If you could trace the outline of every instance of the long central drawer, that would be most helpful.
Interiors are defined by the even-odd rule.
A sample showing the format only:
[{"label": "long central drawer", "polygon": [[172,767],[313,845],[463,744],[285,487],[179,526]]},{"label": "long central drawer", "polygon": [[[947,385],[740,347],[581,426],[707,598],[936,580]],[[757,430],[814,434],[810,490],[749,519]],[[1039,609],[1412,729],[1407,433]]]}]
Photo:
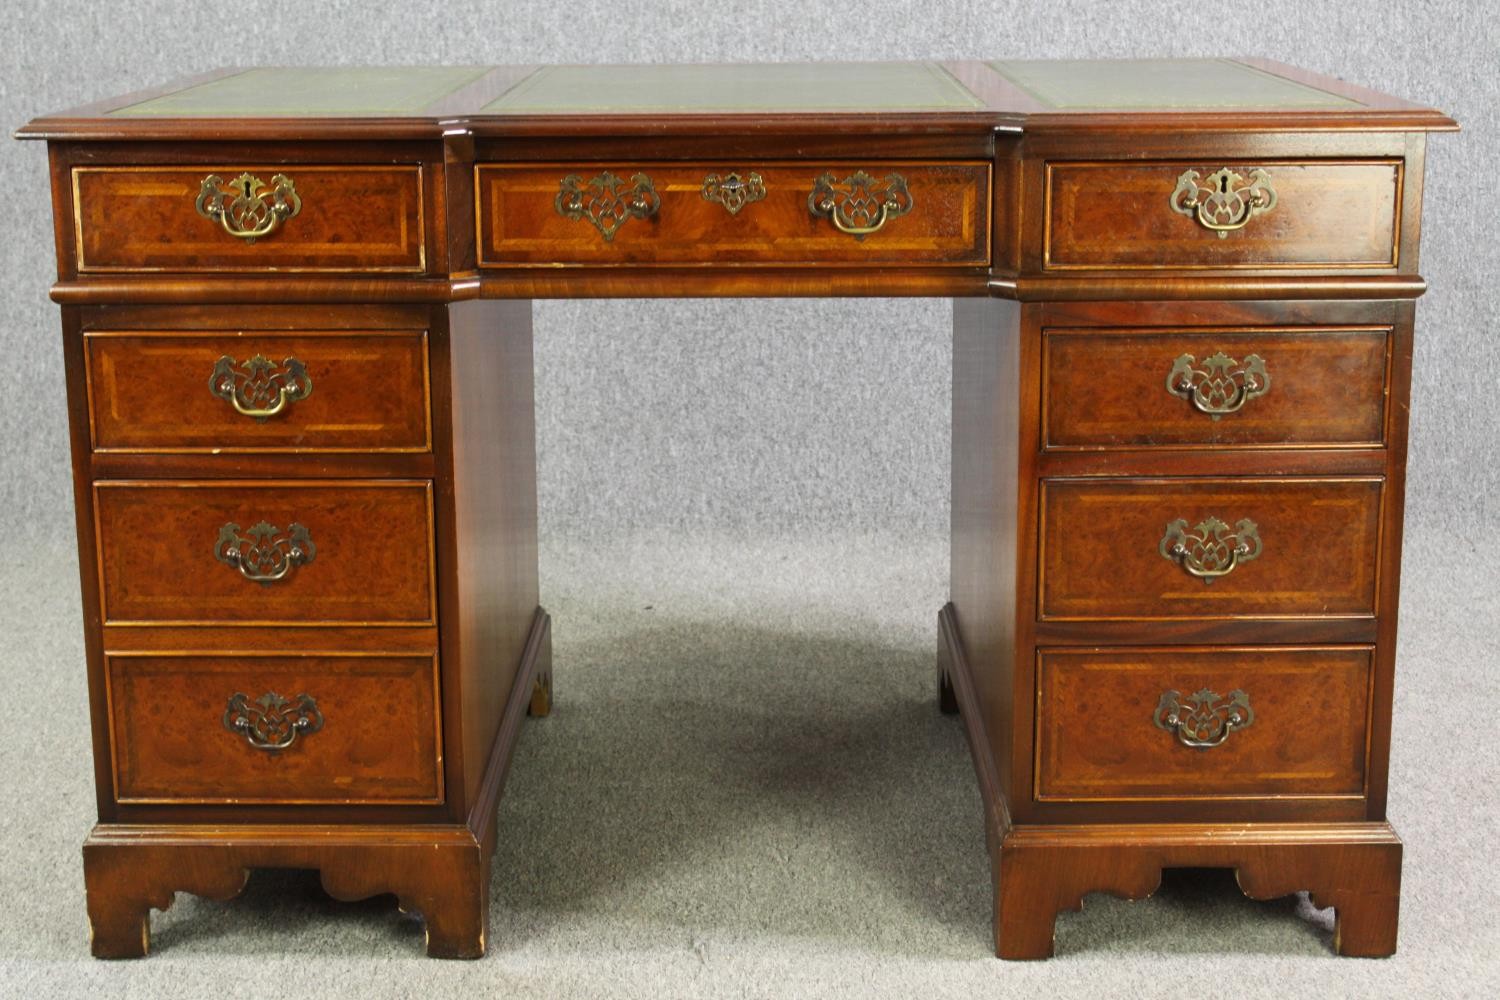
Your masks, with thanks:
[{"label": "long central drawer", "polygon": [[983,162],[801,162],[763,163],[639,163],[481,164],[476,167],[479,266],[666,264],[861,265],[865,264],[983,266],[989,262],[990,164]]}]

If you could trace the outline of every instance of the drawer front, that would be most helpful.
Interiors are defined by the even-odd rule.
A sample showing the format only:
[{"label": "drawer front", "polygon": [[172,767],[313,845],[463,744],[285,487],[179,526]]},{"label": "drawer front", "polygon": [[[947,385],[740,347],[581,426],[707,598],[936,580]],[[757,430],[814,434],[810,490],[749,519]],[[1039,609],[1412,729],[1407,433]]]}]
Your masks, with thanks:
[{"label": "drawer front", "polygon": [[1379,446],[1384,443],[1391,329],[1272,329],[1179,330],[1175,329],[1049,329],[1044,336],[1043,413],[1044,447],[1051,449],[1092,449],[1212,446]]},{"label": "drawer front", "polygon": [[1376,613],[1377,571],[1383,481],[1377,478],[1301,479],[1205,479],[1043,480],[1039,612],[1043,619],[1066,620],[1372,616]]},{"label": "drawer front", "polygon": [[1040,801],[1077,801],[1296,796],[1361,797],[1365,790],[1373,661],[1370,647],[1298,649],[1232,649],[1205,647],[1171,649],[1048,649],[1039,651],[1035,796]]},{"label": "drawer front", "polygon": [[696,265],[719,264],[811,265],[912,264],[983,266],[989,261],[990,167],[986,162],[773,163],[480,165],[476,168],[480,266],[658,264]]},{"label": "drawer front", "polygon": [[431,624],[435,618],[431,488],[427,482],[103,482],[95,485],[95,514],[105,624]]},{"label": "drawer front", "polygon": [[93,444],[100,451],[209,452],[426,451],[430,449],[428,354],[425,331],[341,333],[205,332],[93,332],[86,335],[87,376]]},{"label": "drawer front", "polygon": [[436,664],[432,656],[358,654],[293,656],[152,654],[108,656],[109,699],[116,796],[123,803],[437,803],[443,800]]},{"label": "drawer front", "polygon": [[334,271],[423,272],[426,265],[423,168],[419,165],[351,165],[329,166],[251,164],[209,168],[145,167],[78,167],[73,170],[77,264],[79,272]]},{"label": "drawer front", "polygon": [[1218,161],[1049,163],[1046,172],[1046,233],[1044,239],[1044,266],[1049,269],[1334,267],[1393,268],[1398,262],[1402,165],[1400,160],[1356,161]]}]

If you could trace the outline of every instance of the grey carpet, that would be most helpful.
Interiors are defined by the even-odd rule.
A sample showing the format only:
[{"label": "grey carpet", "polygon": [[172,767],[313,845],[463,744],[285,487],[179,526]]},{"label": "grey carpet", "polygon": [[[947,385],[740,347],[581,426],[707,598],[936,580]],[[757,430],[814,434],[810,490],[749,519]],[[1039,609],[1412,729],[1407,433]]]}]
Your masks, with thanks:
[{"label": "grey carpet", "polygon": [[946,596],[944,545],[883,535],[755,542],[707,533],[688,537],[543,544],[543,589],[554,618],[558,704],[552,717],[527,723],[502,808],[492,893],[492,954],[476,964],[421,959],[422,932],[388,897],[350,905],[326,899],[309,873],[260,872],[238,900],[223,905],[185,896],[153,919],[154,953],[144,961],[105,964],[88,958],[79,850],[94,814],[73,553],[63,548],[0,547],[0,665],[8,709],[0,726],[0,838],[0,995],[21,997],[361,996],[718,997],[1178,996],[1461,997],[1488,995],[1500,976],[1490,863],[1499,801],[1491,778],[1500,755],[1492,719],[1500,694],[1492,652],[1500,601],[1476,554],[1437,536],[1408,541],[1390,816],[1407,843],[1400,954],[1390,960],[1338,960],[1330,955],[1331,914],[1312,910],[1303,896],[1258,904],[1241,897],[1228,872],[1170,872],[1160,893],[1139,904],[1091,895],[1084,911],[1059,919],[1056,960],[1040,964],[1001,963],[990,956],[988,871],[978,794],[958,720],[937,714],[931,677],[935,610]]}]

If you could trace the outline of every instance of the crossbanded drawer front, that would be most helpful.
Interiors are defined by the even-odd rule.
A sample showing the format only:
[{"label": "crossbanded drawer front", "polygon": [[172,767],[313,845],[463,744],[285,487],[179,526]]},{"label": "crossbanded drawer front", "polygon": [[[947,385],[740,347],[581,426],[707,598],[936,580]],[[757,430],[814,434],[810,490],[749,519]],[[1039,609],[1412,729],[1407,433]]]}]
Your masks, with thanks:
[{"label": "crossbanded drawer front", "polygon": [[94,332],[85,335],[91,433],[96,451],[189,452],[429,451],[431,446],[427,335],[422,331],[376,332]]},{"label": "crossbanded drawer front", "polygon": [[1324,617],[1370,617],[1376,614],[1377,567],[1384,482],[1377,477],[1274,479],[1050,479],[1042,481],[1039,616],[1045,620],[1067,620]]},{"label": "crossbanded drawer front", "polygon": [[1046,168],[1046,225],[1042,264],[1049,270],[1271,268],[1340,268],[1389,269],[1397,267],[1403,165],[1399,159],[1344,160],[1204,160],[1157,162],[1052,162]]},{"label": "crossbanded drawer front", "polygon": [[423,168],[419,165],[232,164],[209,167],[143,166],[74,167],[73,180],[77,266],[80,272],[235,272],[326,271],[422,273],[427,267]]},{"label": "crossbanded drawer front", "polygon": [[1328,328],[1196,329],[1048,329],[1044,334],[1043,409],[1044,447],[1058,450],[1095,450],[1170,447],[1383,446],[1385,439],[1391,329]]},{"label": "crossbanded drawer front", "polygon": [[1371,646],[1324,648],[1041,649],[1038,654],[1035,796],[1038,801],[1102,801],[1280,797],[1293,796],[1357,798],[1365,794],[1373,659]]},{"label": "crossbanded drawer front", "polygon": [[424,481],[350,481],[225,482],[221,481],[101,482],[94,487],[104,624],[427,625],[435,620],[431,484]]},{"label": "crossbanded drawer front", "polygon": [[560,264],[585,265],[888,265],[985,266],[989,263],[990,165],[982,162],[806,162],[788,163],[582,163],[539,165],[479,164],[476,169],[479,263],[483,267]]},{"label": "crossbanded drawer front", "polygon": [[109,699],[116,799],[128,803],[426,804],[443,802],[440,719],[435,658],[429,655],[340,654],[282,655],[233,652],[213,655],[183,654],[107,655]]}]

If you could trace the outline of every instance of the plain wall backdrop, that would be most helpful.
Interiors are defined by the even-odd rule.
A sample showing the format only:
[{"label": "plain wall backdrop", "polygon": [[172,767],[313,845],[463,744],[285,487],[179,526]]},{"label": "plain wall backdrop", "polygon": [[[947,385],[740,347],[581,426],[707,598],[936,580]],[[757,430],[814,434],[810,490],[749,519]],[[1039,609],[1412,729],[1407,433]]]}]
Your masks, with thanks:
[{"label": "plain wall backdrop", "polygon": [[[1500,93],[1500,16],[1493,1],[1383,4],[1274,0],[1248,7],[1156,2],[929,0],[925,3],[740,0],[734,3],[522,0],[425,5],[314,0],[220,4],[10,1],[0,28],[0,121],[10,130],[33,116],[222,65],[607,62],[1127,56],[1265,55],[1436,106],[1460,120],[1464,133],[1433,136],[1429,148],[1421,270],[1433,288],[1419,303],[1408,512],[1409,533],[1442,539],[1451,558],[1472,558],[1499,524],[1500,354],[1496,344],[1494,185]],[[656,529],[731,533],[886,531],[944,537],[948,520],[950,305],[944,300],[539,302],[535,308],[543,534]],[[0,243],[0,537],[18,545],[72,534],[71,489],[57,308],[46,298],[55,270],[44,144],[0,141],[4,231]]]}]

